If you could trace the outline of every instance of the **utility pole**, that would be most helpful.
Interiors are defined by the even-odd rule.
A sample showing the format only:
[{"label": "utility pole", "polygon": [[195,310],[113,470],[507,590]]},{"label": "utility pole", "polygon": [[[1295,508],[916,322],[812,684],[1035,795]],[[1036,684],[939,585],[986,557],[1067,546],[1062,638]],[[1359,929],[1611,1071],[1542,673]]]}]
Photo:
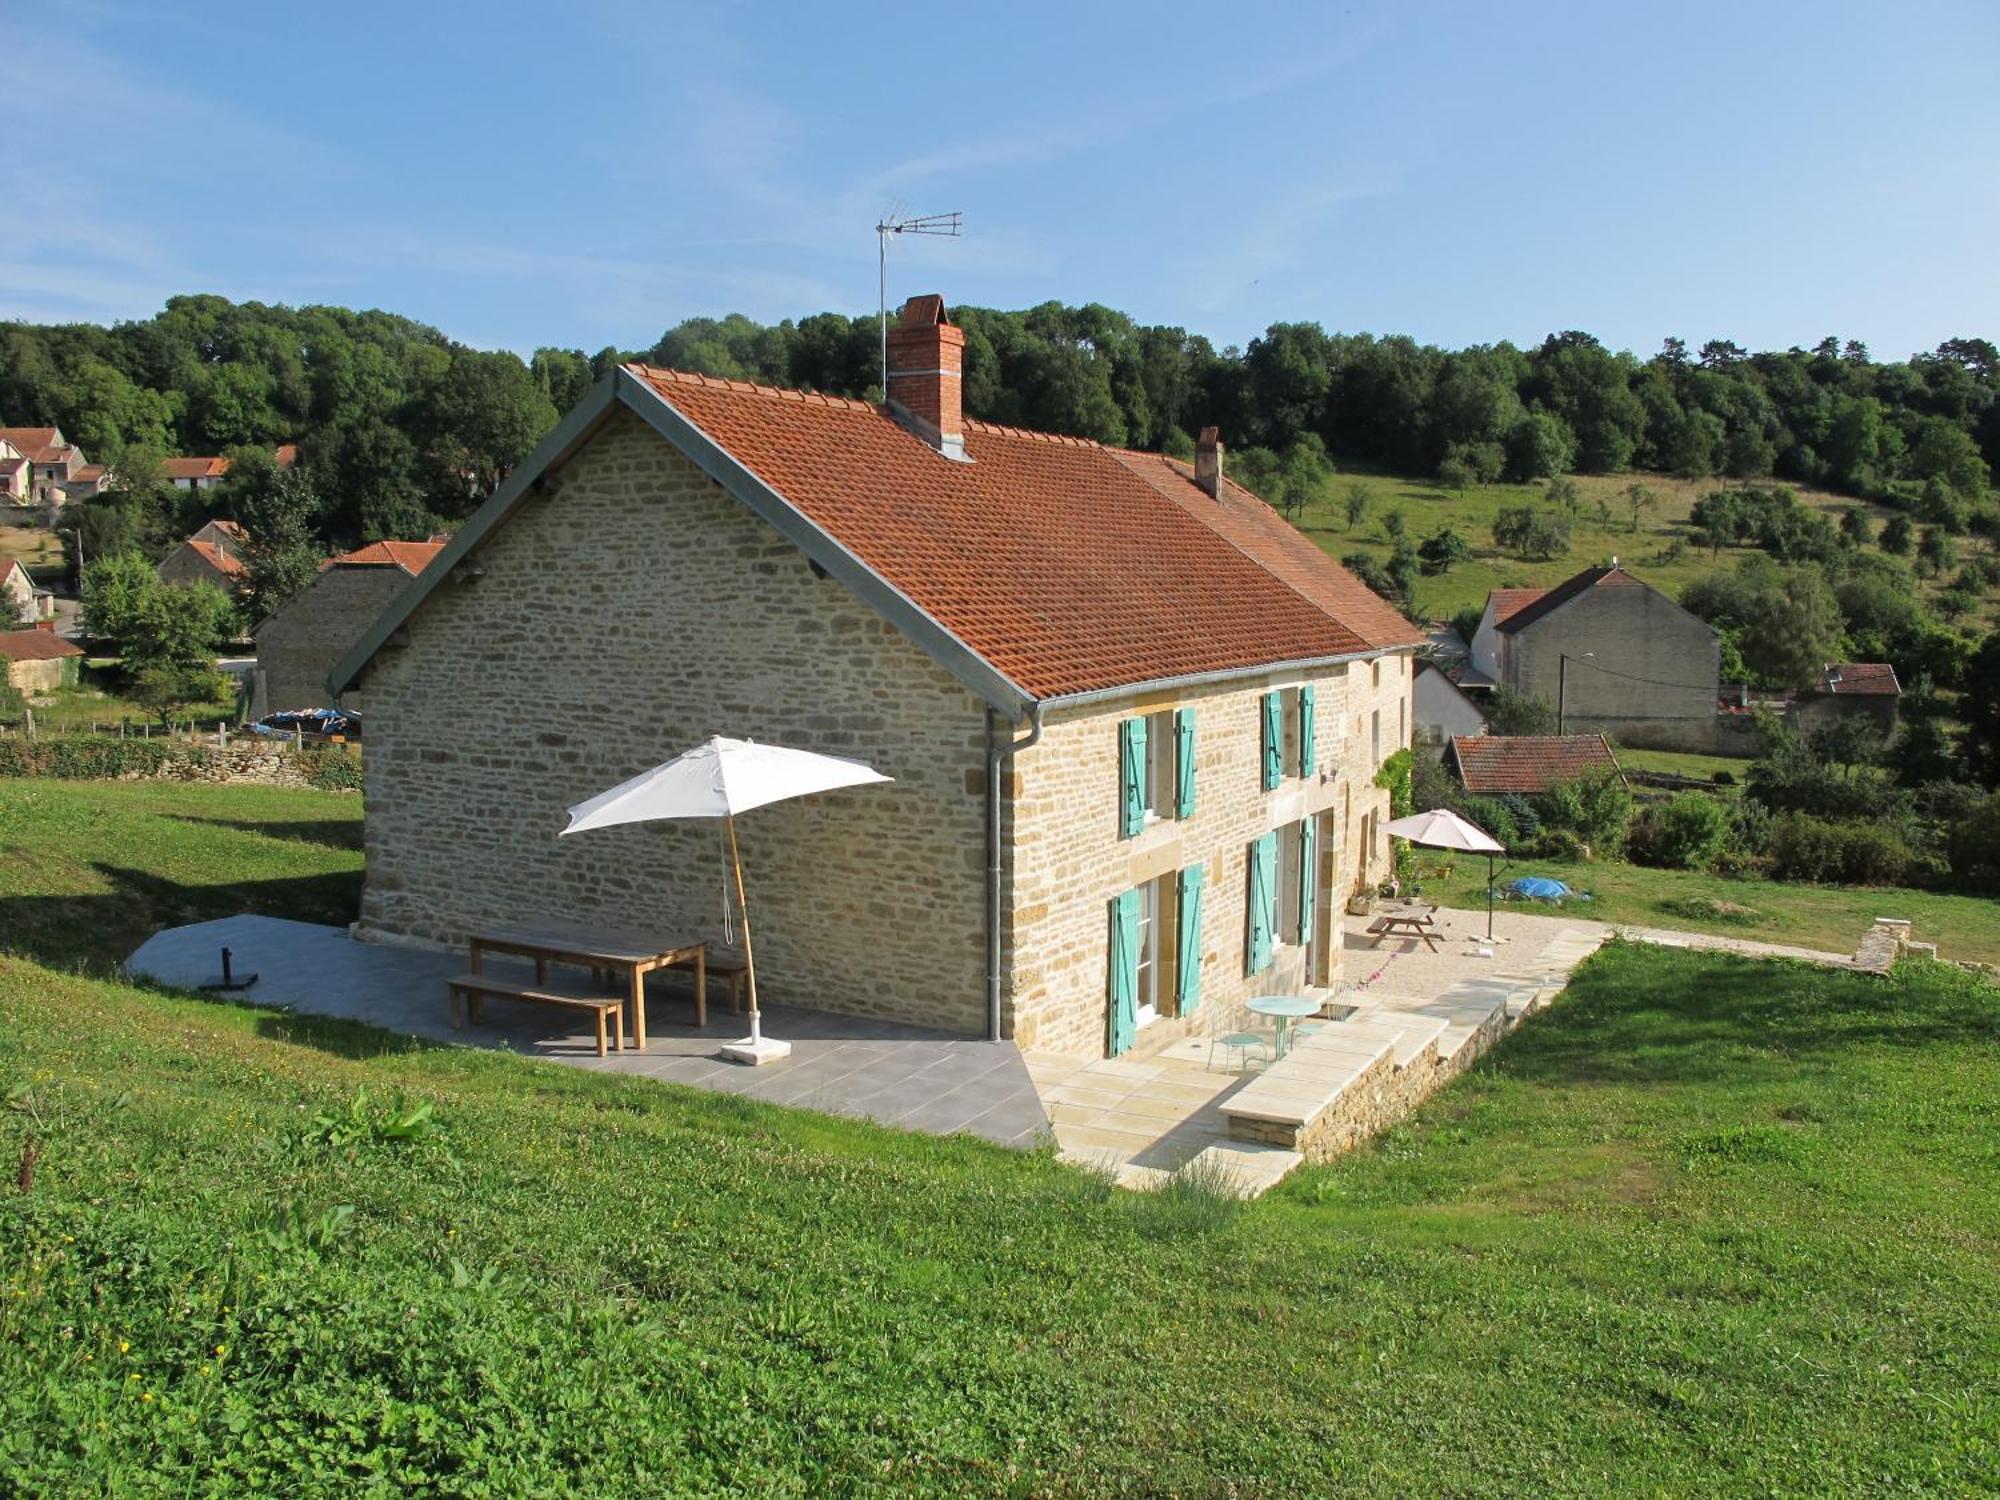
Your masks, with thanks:
[{"label": "utility pole", "polygon": [[[1567,664],[1572,658],[1566,654],[1559,653],[1558,726],[1558,736],[1566,734],[1566,672]],[[1595,652],[1586,652],[1573,659],[1580,661],[1594,659]]]}]

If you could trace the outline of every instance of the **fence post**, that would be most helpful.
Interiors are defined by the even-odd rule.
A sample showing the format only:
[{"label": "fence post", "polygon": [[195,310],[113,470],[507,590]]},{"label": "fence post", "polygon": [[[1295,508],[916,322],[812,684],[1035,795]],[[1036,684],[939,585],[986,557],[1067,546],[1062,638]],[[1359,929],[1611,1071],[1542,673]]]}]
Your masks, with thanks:
[{"label": "fence post", "polygon": [[227,721],[218,723],[219,748],[228,749],[228,728]]},{"label": "fence post", "polygon": [[35,721],[32,707],[24,704],[26,738],[30,741],[37,739]]}]

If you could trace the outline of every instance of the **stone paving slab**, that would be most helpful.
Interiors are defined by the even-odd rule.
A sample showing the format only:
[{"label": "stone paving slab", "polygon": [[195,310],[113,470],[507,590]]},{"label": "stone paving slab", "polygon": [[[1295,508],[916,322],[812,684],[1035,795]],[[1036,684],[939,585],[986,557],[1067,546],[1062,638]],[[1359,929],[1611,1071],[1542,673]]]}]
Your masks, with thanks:
[{"label": "stone paving slab", "polygon": [[[729,1012],[722,986],[710,986],[709,1026],[694,1027],[689,979],[679,974],[656,976],[648,991],[649,1047],[597,1058],[594,1033],[574,1029],[570,1013],[543,1006],[488,1000],[482,1026],[455,1031],[448,1024],[444,982],[465,968],[463,953],[358,942],[341,929],[247,914],[162,931],[126,960],[128,973],[189,991],[219,975],[219,949],[230,946],[238,975],[256,973],[257,983],[233,999],[261,1006],[350,1020],[441,1043],[494,1048],[557,1063],[895,1124],[936,1134],[968,1133],[1012,1147],[1030,1147],[1050,1139],[1050,1123],[1022,1055],[1011,1043],[992,1043],[952,1033],[781,1005],[763,1007],[764,1031],[793,1043],[791,1057],[755,1068],[723,1061],[718,1048],[746,1034],[746,1020]],[[490,972],[531,975],[531,966],[491,959]]]}]

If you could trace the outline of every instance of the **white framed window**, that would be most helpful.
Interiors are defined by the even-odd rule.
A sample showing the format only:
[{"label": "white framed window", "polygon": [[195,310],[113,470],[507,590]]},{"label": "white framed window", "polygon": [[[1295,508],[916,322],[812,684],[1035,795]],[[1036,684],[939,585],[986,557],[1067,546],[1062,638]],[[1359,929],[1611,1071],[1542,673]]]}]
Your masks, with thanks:
[{"label": "white framed window", "polygon": [[1277,846],[1275,942],[1280,946],[1296,944],[1305,940],[1299,928],[1303,825],[1296,822],[1279,827]]},{"label": "white framed window", "polygon": [[1145,821],[1149,823],[1176,816],[1176,741],[1173,711],[1167,710],[1145,716],[1147,755],[1143,791]]},{"label": "white framed window", "polygon": [[1174,971],[1176,959],[1177,899],[1177,871],[1143,883],[1138,888],[1138,930],[1136,976],[1136,1026],[1141,1029],[1174,1011]]},{"label": "white framed window", "polygon": [[1371,739],[1372,767],[1379,767],[1383,762],[1381,724],[1381,712],[1378,708],[1371,711]]}]

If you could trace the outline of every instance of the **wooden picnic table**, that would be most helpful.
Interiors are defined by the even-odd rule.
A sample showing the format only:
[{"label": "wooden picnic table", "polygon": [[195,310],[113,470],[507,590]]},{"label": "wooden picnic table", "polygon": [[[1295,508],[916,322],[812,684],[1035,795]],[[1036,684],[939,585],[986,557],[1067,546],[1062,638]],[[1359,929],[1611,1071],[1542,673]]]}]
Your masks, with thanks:
[{"label": "wooden picnic table", "polygon": [[1373,946],[1379,947],[1381,940],[1390,935],[1411,936],[1421,939],[1430,951],[1438,951],[1435,918],[1436,907],[1414,907],[1395,910],[1384,910],[1366,929],[1374,938]]},{"label": "wooden picnic table", "polygon": [[470,937],[470,968],[474,975],[481,974],[486,953],[501,953],[531,958],[535,963],[538,984],[547,984],[550,963],[563,963],[622,975],[631,1010],[630,1029],[637,1050],[646,1048],[645,976],[655,970],[689,966],[694,970],[696,1026],[706,1026],[706,943],[661,940],[658,936],[598,928],[576,923],[549,922],[501,926],[484,930]]}]

